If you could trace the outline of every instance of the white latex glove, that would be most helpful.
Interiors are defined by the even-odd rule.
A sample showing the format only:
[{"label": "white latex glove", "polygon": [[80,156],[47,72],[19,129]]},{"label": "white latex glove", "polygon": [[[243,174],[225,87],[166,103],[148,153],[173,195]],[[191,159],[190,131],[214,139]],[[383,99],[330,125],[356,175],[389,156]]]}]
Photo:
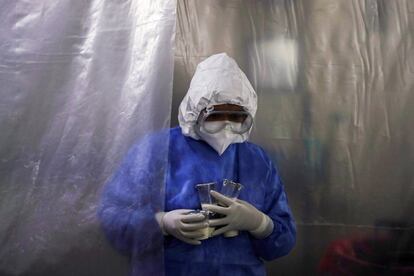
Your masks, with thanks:
[{"label": "white latex glove", "polygon": [[208,227],[208,223],[205,218],[203,214],[187,214],[194,210],[187,209],[178,209],[168,212],[163,212],[156,214],[157,220],[164,234],[169,234],[182,241],[194,245],[199,245],[202,243],[198,239],[203,237],[203,233],[196,230],[202,229]]},{"label": "white latex glove", "polygon": [[255,238],[264,238],[271,234],[273,230],[273,221],[266,215],[247,202],[242,200],[229,198],[215,191],[210,191],[211,195],[216,198],[219,204],[228,207],[223,207],[209,204],[204,207],[213,212],[225,215],[225,218],[214,219],[210,219],[209,222],[210,227],[226,225],[213,232],[212,236],[216,236],[231,230],[245,230],[250,232]]}]

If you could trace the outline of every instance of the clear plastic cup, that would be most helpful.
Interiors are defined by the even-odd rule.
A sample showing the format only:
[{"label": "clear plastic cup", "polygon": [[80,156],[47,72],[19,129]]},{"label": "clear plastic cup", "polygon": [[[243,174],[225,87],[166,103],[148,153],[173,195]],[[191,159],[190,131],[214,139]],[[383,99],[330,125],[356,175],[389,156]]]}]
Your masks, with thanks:
[{"label": "clear plastic cup", "polygon": [[198,184],[196,185],[196,189],[197,189],[200,202],[202,209],[205,210],[204,205],[209,204],[216,204],[216,200],[211,196],[210,191],[215,190],[216,190],[216,182],[212,182],[208,183],[204,183]]},{"label": "clear plastic cup", "polygon": [[[198,194],[201,206],[201,207],[205,213],[206,212],[208,218],[210,218],[215,214],[204,207],[206,206],[204,205],[216,205],[217,203],[215,199],[211,196],[210,191],[215,190],[216,190],[216,182],[208,182],[210,183],[205,183],[197,184],[196,187]],[[205,234],[204,238],[205,236],[210,237],[211,237],[212,232],[216,229],[213,227],[207,227],[206,231],[203,228]]]},{"label": "clear plastic cup", "polygon": [[[223,182],[223,186],[221,190],[221,194],[225,195],[225,196],[235,200],[237,199],[243,186],[242,184],[226,179]],[[238,231],[236,230],[231,230],[233,231],[228,231],[223,234],[223,236],[228,238],[230,237],[234,237],[238,235]]]},{"label": "clear plastic cup", "polygon": [[231,181],[232,180],[225,179],[223,182],[223,186],[220,193],[232,199],[237,199],[243,186],[242,184]]}]

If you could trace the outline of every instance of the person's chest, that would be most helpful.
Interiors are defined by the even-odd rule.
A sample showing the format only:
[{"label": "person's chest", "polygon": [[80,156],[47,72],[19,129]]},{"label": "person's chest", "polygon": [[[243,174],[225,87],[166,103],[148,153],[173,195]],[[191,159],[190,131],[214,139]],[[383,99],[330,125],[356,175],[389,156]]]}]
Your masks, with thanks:
[{"label": "person's chest", "polygon": [[179,159],[176,155],[170,158],[169,165],[166,177],[165,198],[165,210],[168,211],[176,209],[201,209],[198,193],[196,186],[198,184],[215,182],[216,190],[220,191],[224,180],[226,179],[241,183],[243,187],[240,193],[239,198],[247,201],[254,205],[261,210],[263,206],[265,198],[265,173],[254,158],[242,158],[248,156],[241,156],[235,148],[221,156],[216,157],[209,155],[201,149],[198,151],[187,150],[185,154],[180,154]]}]

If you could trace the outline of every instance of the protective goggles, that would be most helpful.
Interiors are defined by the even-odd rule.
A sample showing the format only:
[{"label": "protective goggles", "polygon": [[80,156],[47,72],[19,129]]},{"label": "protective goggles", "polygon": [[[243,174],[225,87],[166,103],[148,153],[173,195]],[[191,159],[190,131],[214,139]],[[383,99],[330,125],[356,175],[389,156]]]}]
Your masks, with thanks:
[{"label": "protective goggles", "polygon": [[253,123],[253,119],[250,113],[245,110],[241,111],[224,111],[214,110],[214,107],[209,107],[202,111],[199,116],[197,122],[198,127],[208,133],[212,134],[216,133],[220,131],[228,125],[234,133],[241,134],[249,131]]}]

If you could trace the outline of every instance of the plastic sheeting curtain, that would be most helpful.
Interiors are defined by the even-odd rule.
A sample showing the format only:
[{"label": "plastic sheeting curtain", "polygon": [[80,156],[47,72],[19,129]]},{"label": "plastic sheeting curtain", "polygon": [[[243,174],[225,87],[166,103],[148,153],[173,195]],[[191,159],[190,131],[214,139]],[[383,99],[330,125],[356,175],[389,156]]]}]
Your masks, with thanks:
[{"label": "plastic sheeting curtain", "polygon": [[[69,0],[47,1],[18,1],[0,1],[0,222],[0,275],[126,275],[128,263],[110,248],[99,227],[96,215],[101,189],[133,142],[148,133],[170,126],[176,5],[175,0],[119,1],[75,1]],[[159,201],[163,203],[163,178],[153,184],[160,186]],[[163,260],[152,260],[158,267]]]},{"label": "plastic sheeting curtain", "polygon": [[335,275],[409,274],[414,272],[414,176],[412,168],[414,163],[414,0],[333,0],[209,1],[179,0],[175,60],[173,111],[172,119],[176,119],[176,109],[187,88],[196,64],[213,53],[226,52],[235,58],[252,82],[258,94],[259,103],[253,140],[265,147],[279,164],[291,205],[298,223],[298,241],[295,249],[289,256],[269,264],[269,275],[309,275],[320,273]]}]

